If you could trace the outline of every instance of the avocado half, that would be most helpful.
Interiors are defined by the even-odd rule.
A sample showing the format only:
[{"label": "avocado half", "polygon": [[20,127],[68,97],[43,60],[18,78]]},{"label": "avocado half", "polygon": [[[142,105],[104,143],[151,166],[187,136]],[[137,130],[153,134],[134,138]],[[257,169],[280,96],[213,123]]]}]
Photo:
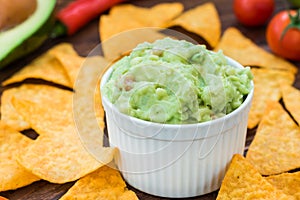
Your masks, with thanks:
[{"label": "avocado half", "polygon": [[2,32],[0,32],[0,69],[6,66],[12,62],[24,56],[33,51],[41,45],[48,37],[54,25],[55,20],[53,16],[53,12],[56,4],[56,0],[37,0],[37,6],[35,11],[30,17],[20,24],[12,28]]}]

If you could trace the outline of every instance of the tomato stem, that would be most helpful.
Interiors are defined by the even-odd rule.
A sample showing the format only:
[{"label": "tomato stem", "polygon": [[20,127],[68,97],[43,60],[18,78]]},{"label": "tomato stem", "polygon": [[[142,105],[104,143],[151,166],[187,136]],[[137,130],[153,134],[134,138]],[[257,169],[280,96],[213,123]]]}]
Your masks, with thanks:
[{"label": "tomato stem", "polygon": [[299,8],[294,16],[293,17],[289,11],[289,13],[290,23],[286,26],[281,35],[280,40],[282,40],[288,30],[294,28],[300,30],[300,8]]}]

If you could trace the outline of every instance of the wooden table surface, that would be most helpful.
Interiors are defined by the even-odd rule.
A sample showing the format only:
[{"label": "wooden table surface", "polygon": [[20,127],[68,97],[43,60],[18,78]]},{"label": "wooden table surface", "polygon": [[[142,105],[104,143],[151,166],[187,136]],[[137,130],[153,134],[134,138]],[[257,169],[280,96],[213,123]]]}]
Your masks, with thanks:
[{"label": "wooden table surface", "polygon": [[[95,19],[76,34],[72,36],[49,40],[40,48],[35,52],[25,58],[2,70],[0,70],[0,83],[4,80],[20,69],[20,68],[45,51],[54,45],[61,42],[69,42],[73,44],[76,50],[80,55],[85,56],[100,42],[98,31],[98,25],[99,19]],[[59,199],[74,183],[74,182],[63,184],[52,184],[46,181],[38,181],[28,186],[12,191],[1,192],[0,194],[12,200],[41,200],[39,199],[50,200]],[[222,31],[231,26],[238,28],[243,33],[258,45],[269,51],[265,38],[265,26],[253,28],[245,27],[238,23],[233,13],[232,6],[232,0],[213,0],[220,15],[222,26]],[[169,0],[133,0],[129,3],[140,6],[149,7],[161,2],[174,2]],[[185,5],[185,9],[189,9],[206,2],[205,0],[177,0]],[[135,191],[140,199],[154,200],[162,198],[152,196],[136,190],[128,186]],[[190,199],[200,199],[202,200],[215,199],[217,195],[217,191],[209,194],[192,198]],[[276,7],[275,12],[284,9],[287,5],[286,1],[276,0]],[[246,149],[255,134],[255,130],[248,130]],[[58,10],[67,4],[71,0],[58,0],[56,9]],[[300,89],[300,74],[298,72],[295,84],[296,87]],[[0,95],[5,88],[0,87]],[[296,63],[296,65],[300,68],[300,62]]]}]

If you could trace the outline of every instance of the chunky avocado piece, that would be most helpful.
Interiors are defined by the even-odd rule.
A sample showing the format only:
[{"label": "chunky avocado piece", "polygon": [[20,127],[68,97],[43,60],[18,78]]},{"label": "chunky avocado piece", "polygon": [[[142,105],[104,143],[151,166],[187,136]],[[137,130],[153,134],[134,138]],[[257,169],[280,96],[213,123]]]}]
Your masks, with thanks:
[{"label": "chunky avocado piece", "polygon": [[0,32],[0,69],[6,66],[10,63],[26,55],[34,50],[40,46],[48,37],[54,25],[55,20],[52,14],[55,8],[56,0],[37,0],[37,6],[35,12],[26,20],[20,24],[6,31]]}]

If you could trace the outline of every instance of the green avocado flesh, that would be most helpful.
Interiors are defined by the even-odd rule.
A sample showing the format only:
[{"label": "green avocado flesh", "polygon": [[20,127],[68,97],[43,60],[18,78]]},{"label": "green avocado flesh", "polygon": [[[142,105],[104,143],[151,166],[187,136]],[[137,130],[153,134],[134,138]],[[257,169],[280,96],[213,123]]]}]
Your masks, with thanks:
[{"label": "green avocado flesh", "polygon": [[101,94],[109,100],[122,113],[144,120],[161,123],[176,124],[198,123],[215,119],[223,116],[238,108],[243,102],[245,98],[252,88],[251,82],[253,78],[251,71],[249,67],[239,68],[235,66],[231,66],[222,52],[214,52],[207,50],[205,46],[201,45],[195,45],[183,40],[174,40],[170,38],[166,38],[152,43],[144,43],[140,44],[128,55],[113,64],[110,77],[101,90]]},{"label": "green avocado flesh", "polygon": [[54,21],[52,14],[55,7],[56,1],[54,0],[37,0],[37,7],[34,13],[26,20],[20,24],[6,31],[0,32],[0,69],[6,66],[12,62],[26,55],[31,52],[37,48],[47,39],[50,32],[53,27]]}]

